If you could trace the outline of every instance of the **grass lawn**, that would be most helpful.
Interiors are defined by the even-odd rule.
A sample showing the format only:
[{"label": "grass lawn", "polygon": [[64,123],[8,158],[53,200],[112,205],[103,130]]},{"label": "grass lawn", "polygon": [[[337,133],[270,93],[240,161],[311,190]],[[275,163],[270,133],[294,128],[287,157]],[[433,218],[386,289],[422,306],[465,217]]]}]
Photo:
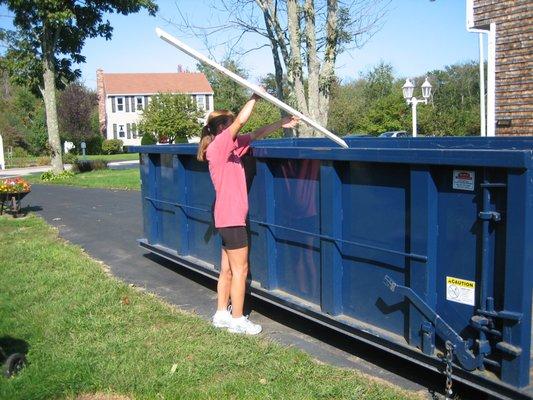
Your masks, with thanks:
[{"label": "grass lawn", "polygon": [[[139,158],[139,154],[137,153],[120,153],[122,154],[102,155],[90,155],[86,156],[88,160],[96,159],[100,159],[108,161],[117,161],[138,160]],[[78,159],[82,160],[82,158],[81,154],[78,158]]]},{"label": "grass lawn", "polygon": [[84,394],[120,394],[127,399],[404,399],[413,396],[350,370],[341,369],[317,363],[301,351],[270,342],[264,338],[238,336],[214,328],[203,319],[170,306],[153,296],[135,289],[109,276],[100,264],[88,257],[81,249],[58,238],[56,231],[39,218],[31,216],[24,219],[0,218],[0,275],[3,279],[0,294],[0,341],[6,347],[6,342],[27,344],[28,365],[16,376],[8,380],[0,376],[0,399],[49,399],[64,398],[75,399]]},{"label": "grass lawn", "polygon": [[99,170],[77,174],[74,177],[60,180],[45,182],[40,179],[41,174],[35,174],[25,177],[30,183],[43,184],[50,184],[74,186],[94,188],[120,189],[123,190],[140,190],[140,173],[138,168],[131,168],[133,169],[117,170]]}]

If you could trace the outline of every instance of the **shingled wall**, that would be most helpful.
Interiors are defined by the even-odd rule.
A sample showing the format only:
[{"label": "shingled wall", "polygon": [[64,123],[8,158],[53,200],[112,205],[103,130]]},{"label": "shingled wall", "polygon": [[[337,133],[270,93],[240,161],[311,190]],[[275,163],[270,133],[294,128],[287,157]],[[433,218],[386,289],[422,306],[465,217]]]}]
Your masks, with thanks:
[{"label": "shingled wall", "polygon": [[474,0],[474,20],[476,28],[487,28],[491,22],[496,23],[496,135],[533,135],[533,0]]}]

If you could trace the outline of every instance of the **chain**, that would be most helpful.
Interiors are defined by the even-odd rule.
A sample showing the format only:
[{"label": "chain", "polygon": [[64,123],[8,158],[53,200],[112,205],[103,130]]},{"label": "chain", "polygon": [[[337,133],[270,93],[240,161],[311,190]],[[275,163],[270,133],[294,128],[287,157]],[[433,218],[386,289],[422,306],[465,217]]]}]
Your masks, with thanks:
[{"label": "chain", "polygon": [[452,368],[453,354],[454,346],[450,341],[446,341],[445,345],[446,349],[445,361],[446,365],[445,372],[446,376],[445,393],[445,400],[451,400],[453,392],[452,389]]}]

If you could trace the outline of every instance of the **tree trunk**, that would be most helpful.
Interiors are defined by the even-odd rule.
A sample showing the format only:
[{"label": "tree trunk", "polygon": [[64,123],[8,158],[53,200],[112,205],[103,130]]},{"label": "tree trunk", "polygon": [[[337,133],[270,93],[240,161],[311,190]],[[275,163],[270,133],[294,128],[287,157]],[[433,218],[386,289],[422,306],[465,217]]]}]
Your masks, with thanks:
[{"label": "tree trunk", "polygon": [[324,55],[324,60],[320,72],[319,103],[320,117],[320,121],[323,126],[326,126],[328,121],[328,114],[330,103],[331,90],[335,77],[334,68],[338,51],[337,47],[338,43],[338,34],[339,34],[337,21],[338,15],[338,0],[327,0],[327,7],[326,34],[326,45]]},{"label": "tree trunk", "polygon": [[56,97],[55,72],[52,54],[44,48],[43,55],[43,68],[44,90],[42,91],[45,105],[47,129],[48,133],[48,138],[51,152],[52,166],[52,171],[55,173],[61,173],[64,169],[62,159],[62,152],[58,124]]},{"label": "tree trunk", "polygon": [[[270,19],[269,11],[271,8],[271,4],[270,0],[264,0],[264,2],[260,2],[258,3],[263,12],[264,20],[271,46],[271,50],[273,58],[275,70],[276,90],[276,94],[278,99],[285,101],[284,95],[283,74],[283,70],[279,52],[280,50],[278,42],[275,37],[272,25]],[[293,129],[289,129],[283,128],[284,137],[292,137],[294,133]],[[280,114],[283,119],[287,114],[284,110],[280,109]]]},{"label": "tree trunk", "polygon": [[[305,0],[304,13],[306,23],[305,38],[307,54],[308,84],[308,109],[310,117],[322,125],[325,125],[322,120],[321,116],[319,100],[319,83],[320,63],[317,57],[317,48],[315,28],[315,8],[313,0]],[[314,136],[318,135],[318,132],[310,129],[309,136]]]},{"label": "tree trunk", "polygon": [[[299,12],[299,6],[296,0],[287,0],[287,15],[289,32],[290,58],[284,60],[288,70],[288,81],[294,94],[298,110],[304,114],[309,115],[308,107],[306,98],[303,73],[301,51],[301,34]],[[299,136],[308,136],[313,131],[302,124],[298,129]]]}]

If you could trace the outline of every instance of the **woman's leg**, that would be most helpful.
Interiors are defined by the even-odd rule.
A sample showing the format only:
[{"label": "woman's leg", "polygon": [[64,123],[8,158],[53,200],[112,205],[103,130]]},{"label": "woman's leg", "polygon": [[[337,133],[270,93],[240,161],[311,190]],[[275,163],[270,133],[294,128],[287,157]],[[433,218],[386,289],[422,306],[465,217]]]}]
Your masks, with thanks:
[{"label": "woman's leg", "polygon": [[227,250],[226,251],[232,275],[231,282],[230,294],[232,305],[232,314],[233,318],[240,318],[243,314],[243,309],[245,293],[246,280],[248,273],[248,246],[239,249]]},{"label": "woman's leg", "polygon": [[232,281],[232,274],[229,263],[228,256],[226,250],[222,247],[221,253],[221,257],[220,272],[217,287],[217,293],[218,297],[217,304],[217,310],[226,310],[229,303],[231,283]]}]

